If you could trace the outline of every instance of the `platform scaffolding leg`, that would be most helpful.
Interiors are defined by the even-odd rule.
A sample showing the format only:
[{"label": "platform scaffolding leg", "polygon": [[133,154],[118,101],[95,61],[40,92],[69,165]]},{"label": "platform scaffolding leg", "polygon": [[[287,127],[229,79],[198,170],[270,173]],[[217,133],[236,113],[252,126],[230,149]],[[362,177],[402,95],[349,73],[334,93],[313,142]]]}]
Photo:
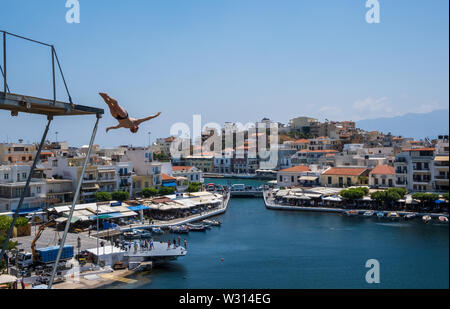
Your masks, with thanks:
[{"label": "platform scaffolding leg", "polygon": [[66,223],[64,233],[61,240],[56,260],[53,268],[51,277],[48,285],[48,289],[52,288],[53,283],[57,270],[57,269],[61,256],[69,229],[73,215],[74,209],[75,209],[75,205],[78,199],[81,188],[83,181],[83,179],[87,165],[88,164],[92,148],[95,138],[98,126],[99,121],[102,115],[98,114],[91,138],[87,154],[86,155],[80,177],[72,203],[70,211],[69,216]]},{"label": "platform scaffolding leg", "polygon": [[2,260],[6,251],[8,243],[12,235],[13,230],[20,211],[22,207],[25,196],[27,194],[32,177],[36,166],[38,161],[40,160],[40,156],[42,148],[45,142],[53,116],[48,116],[48,122],[43,135],[40,143],[29,174],[27,178],[26,184],[24,190],[22,191],[18,206],[14,213],[13,220],[11,224],[6,238],[3,244],[0,256],[0,260]]}]

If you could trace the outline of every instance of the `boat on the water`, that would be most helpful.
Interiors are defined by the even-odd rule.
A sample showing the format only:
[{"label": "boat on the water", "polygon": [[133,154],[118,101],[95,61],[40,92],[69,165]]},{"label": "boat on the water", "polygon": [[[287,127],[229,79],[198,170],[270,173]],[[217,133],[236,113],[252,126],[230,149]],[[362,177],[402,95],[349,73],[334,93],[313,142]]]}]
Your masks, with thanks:
[{"label": "boat on the water", "polygon": [[396,220],[400,218],[400,215],[396,212],[389,212],[387,216],[389,219]]},{"label": "boat on the water", "polygon": [[169,229],[170,232],[180,234],[185,234],[189,233],[189,228],[187,226],[181,225],[183,226],[171,226]]},{"label": "boat on the water", "polygon": [[203,223],[211,226],[220,226],[221,224],[221,222],[220,221],[212,220],[203,220]]},{"label": "boat on the water", "polygon": [[153,227],[152,229],[152,233],[157,234],[163,234],[163,230],[159,227]]},{"label": "boat on the water", "polygon": [[345,215],[350,216],[354,216],[358,215],[358,211],[354,210],[348,210],[350,211],[346,211],[345,214]]},{"label": "boat on the water", "polygon": [[367,211],[363,213],[363,216],[366,217],[372,217],[374,215],[374,211]]},{"label": "boat on the water", "polygon": [[422,217],[422,220],[426,223],[430,222],[432,220],[431,216],[427,215],[426,215]]},{"label": "boat on the water", "polygon": [[445,216],[439,216],[438,220],[440,221],[438,222],[444,223],[448,223],[449,221],[449,219]]},{"label": "boat on the water", "polygon": [[385,216],[384,212],[377,212],[377,217],[379,218],[383,218]]},{"label": "boat on the water", "polygon": [[201,225],[191,224],[190,223],[186,224],[186,225],[190,232],[191,231],[202,231],[202,232],[206,230],[206,227],[204,225],[200,224]]},{"label": "boat on the water", "polygon": [[412,213],[408,214],[407,214],[403,217],[407,220],[410,220],[415,218],[416,216],[416,214]]}]

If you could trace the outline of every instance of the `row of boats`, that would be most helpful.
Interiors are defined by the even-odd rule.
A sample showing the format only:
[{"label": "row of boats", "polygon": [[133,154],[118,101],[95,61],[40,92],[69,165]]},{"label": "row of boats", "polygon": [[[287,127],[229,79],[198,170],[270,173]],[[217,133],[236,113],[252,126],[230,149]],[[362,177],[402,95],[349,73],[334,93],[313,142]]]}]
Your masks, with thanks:
[{"label": "row of boats", "polygon": [[172,233],[183,234],[196,231],[205,231],[213,226],[220,226],[221,222],[214,220],[204,220],[198,224],[190,224],[190,223],[183,225],[178,226],[160,227],[154,227],[148,230],[146,229],[133,229],[132,231],[126,232],[123,234],[126,239],[141,239],[150,238],[155,235],[159,235],[164,233],[164,230],[167,230]]},{"label": "row of boats", "polygon": [[214,220],[203,220],[202,222],[198,224],[194,224],[188,223],[183,225],[175,226],[170,226],[168,230],[172,233],[179,234],[186,234],[190,232],[203,232],[210,228],[214,226],[220,226],[221,222]]},{"label": "row of boats", "polygon": [[[397,220],[402,218],[403,216],[403,219],[408,220],[414,219],[418,217],[418,215],[414,213],[408,213],[402,216],[397,212],[390,212],[386,213],[381,211],[377,212],[369,210],[362,213],[362,216],[365,217],[369,218],[375,216],[379,218],[387,218],[393,220]],[[349,210],[345,212],[345,215],[350,216],[357,216],[361,215],[360,211],[354,210]],[[448,223],[449,221],[448,217],[444,216],[440,216],[437,218],[438,222],[444,223]],[[422,216],[422,220],[426,223],[432,222],[433,218],[428,215],[424,215],[426,216]]]}]

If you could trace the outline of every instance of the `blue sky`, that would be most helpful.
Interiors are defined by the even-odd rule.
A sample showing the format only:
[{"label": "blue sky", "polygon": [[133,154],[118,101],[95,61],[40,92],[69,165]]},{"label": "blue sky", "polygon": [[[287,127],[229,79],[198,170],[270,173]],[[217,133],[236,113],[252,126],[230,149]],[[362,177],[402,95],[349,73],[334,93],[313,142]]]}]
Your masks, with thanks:
[{"label": "blue sky", "polygon": [[[97,93],[104,90],[117,98],[133,117],[142,117],[162,111],[161,117],[142,126],[140,132],[134,136],[124,129],[105,134],[105,128],[116,123],[108,113],[102,121],[96,142],[105,146],[123,144],[144,145],[148,143],[148,132],[152,131],[152,138],[168,136],[171,125],[177,122],[192,123],[192,114],[201,114],[203,123],[233,121],[245,123],[268,117],[276,121],[286,122],[295,116],[305,115],[336,120],[353,120],[395,116],[410,112],[428,112],[438,109],[448,109],[449,93],[449,39],[448,0],[419,1],[399,0],[393,1],[381,0],[381,24],[365,23],[365,0],[319,1],[275,0],[137,0],[131,1],[81,0],[81,24],[66,24],[65,0],[2,0],[0,11],[0,29],[54,44],[60,58],[74,101],[79,104],[106,107]],[[49,50],[11,39],[8,43],[9,83],[11,91],[51,98]],[[43,117],[28,115],[12,118],[5,111],[0,116],[0,141],[23,139],[32,142],[38,140],[45,123]],[[59,138],[77,146],[88,142],[94,118],[74,117],[55,120],[48,137],[54,140],[56,130]],[[66,99],[59,79],[58,97]]]}]

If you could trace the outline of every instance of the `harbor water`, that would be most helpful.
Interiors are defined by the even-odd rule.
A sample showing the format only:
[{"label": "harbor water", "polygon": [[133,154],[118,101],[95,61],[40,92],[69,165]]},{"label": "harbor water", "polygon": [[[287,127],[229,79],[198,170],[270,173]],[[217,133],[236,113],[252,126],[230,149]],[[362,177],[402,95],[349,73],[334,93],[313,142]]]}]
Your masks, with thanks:
[{"label": "harbor water", "polygon": [[[188,252],[187,256],[154,269],[150,272],[137,274],[130,278],[139,280],[137,284],[114,283],[107,288],[179,289],[214,288],[269,288],[273,289],[346,288],[366,289],[381,288],[449,288],[449,234],[448,225],[425,224],[420,220],[394,222],[384,219],[340,216],[336,214],[312,213],[289,211],[270,211],[265,208],[263,199],[241,199],[233,198],[226,213],[216,219],[222,221],[222,226],[213,228],[205,232],[194,232],[180,236],[188,242]],[[380,284],[370,284],[366,283],[366,262],[370,259],[377,259],[380,264]],[[260,185],[264,183],[249,180],[233,180],[231,182]],[[164,234],[156,238],[160,240],[172,240],[179,235]],[[227,184],[229,180],[223,179],[206,179],[205,183],[213,182]]]}]

